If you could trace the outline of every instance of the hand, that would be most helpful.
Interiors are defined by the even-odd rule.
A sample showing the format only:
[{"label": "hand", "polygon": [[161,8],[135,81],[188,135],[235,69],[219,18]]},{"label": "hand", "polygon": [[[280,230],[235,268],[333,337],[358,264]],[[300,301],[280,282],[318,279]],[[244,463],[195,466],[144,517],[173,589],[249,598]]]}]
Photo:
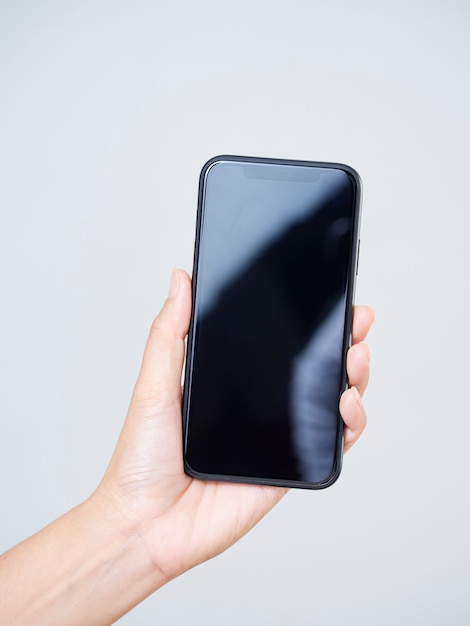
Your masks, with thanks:
[{"label": "hand", "polygon": [[[20,626],[105,625],[113,622],[173,577],[225,550],[256,524],[288,490],[282,488],[191,480],[183,471],[181,411],[181,376],[191,305],[191,281],[186,273],[175,270],[168,299],[152,327],[144,355],[142,367],[118,444],[101,484],[90,498],[0,557],[0,622]],[[373,320],[373,312],[367,306],[354,309],[352,346],[348,352],[347,369],[352,387],[341,396],[340,411],[345,422],[345,450],[355,442],[365,427],[365,415],[360,398],[367,384],[369,369],[368,347],[362,343]]]},{"label": "hand", "polygon": [[[119,441],[105,476],[96,494],[115,507],[119,520],[140,538],[155,568],[161,575],[161,584],[225,550],[253,527],[287,492],[285,488],[203,481],[193,479],[185,474],[183,468],[181,410],[181,378],[191,306],[191,280],[182,270],[174,270],[169,295],[162,310],[154,322],[147,342],[141,370]],[[369,349],[363,342],[373,321],[373,312],[369,307],[358,306],[354,308],[352,341],[347,360],[347,370],[351,387],[341,396],[340,411],[345,423],[344,446],[346,451],[353,445],[365,428],[366,418],[361,399],[367,385],[369,372]]]}]

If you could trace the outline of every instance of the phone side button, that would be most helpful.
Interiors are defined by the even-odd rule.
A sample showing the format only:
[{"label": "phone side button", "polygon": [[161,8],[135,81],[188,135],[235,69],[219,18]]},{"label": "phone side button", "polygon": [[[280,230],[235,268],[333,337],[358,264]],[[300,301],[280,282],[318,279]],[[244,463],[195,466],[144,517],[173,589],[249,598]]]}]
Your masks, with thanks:
[{"label": "phone side button", "polygon": [[360,249],[360,245],[361,241],[359,238],[358,242],[358,246],[356,258],[356,276],[358,275],[359,261]]}]

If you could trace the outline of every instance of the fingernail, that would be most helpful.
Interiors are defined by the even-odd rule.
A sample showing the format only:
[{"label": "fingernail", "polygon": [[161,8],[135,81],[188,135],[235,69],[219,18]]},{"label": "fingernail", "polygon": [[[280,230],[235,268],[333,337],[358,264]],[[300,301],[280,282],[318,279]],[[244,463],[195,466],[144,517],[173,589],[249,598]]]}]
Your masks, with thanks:
[{"label": "fingernail", "polygon": [[172,273],[169,290],[168,295],[169,299],[174,297],[177,295],[179,288],[180,281],[179,276],[179,272],[177,268],[174,268]]}]

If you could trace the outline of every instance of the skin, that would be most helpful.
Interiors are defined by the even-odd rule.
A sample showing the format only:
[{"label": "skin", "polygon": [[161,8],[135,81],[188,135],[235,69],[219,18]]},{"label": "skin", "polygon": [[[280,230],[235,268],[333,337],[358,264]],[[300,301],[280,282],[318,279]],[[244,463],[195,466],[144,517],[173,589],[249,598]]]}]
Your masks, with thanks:
[{"label": "skin", "polygon": [[[174,270],[168,298],[152,326],[146,346],[141,369],[122,431],[106,473],[96,491],[84,502],[36,534],[4,554],[0,560],[0,623],[11,625],[109,625],[168,581],[225,550],[251,529],[288,492],[285,488],[200,481],[191,478],[183,472],[181,416],[181,378],[191,306],[191,280],[183,270]],[[369,307],[355,306],[353,318],[352,345],[348,353],[347,368],[351,387],[340,398],[340,411],[345,423],[344,446],[346,451],[356,442],[367,424],[361,397],[367,385],[369,374],[369,348],[363,342],[373,321],[373,311]]]}]

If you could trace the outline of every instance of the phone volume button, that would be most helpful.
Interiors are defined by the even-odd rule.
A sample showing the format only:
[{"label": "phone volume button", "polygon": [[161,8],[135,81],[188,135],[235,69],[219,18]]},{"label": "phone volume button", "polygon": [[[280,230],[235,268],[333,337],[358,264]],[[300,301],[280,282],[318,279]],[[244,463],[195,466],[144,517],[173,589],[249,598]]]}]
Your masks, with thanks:
[{"label": "phone volume button", "polygon": [[358,245],[356,257],[356,276],[358,275],[359,261],[360,249],[360,245],[361,241],[359,238],[358,243]]}]

